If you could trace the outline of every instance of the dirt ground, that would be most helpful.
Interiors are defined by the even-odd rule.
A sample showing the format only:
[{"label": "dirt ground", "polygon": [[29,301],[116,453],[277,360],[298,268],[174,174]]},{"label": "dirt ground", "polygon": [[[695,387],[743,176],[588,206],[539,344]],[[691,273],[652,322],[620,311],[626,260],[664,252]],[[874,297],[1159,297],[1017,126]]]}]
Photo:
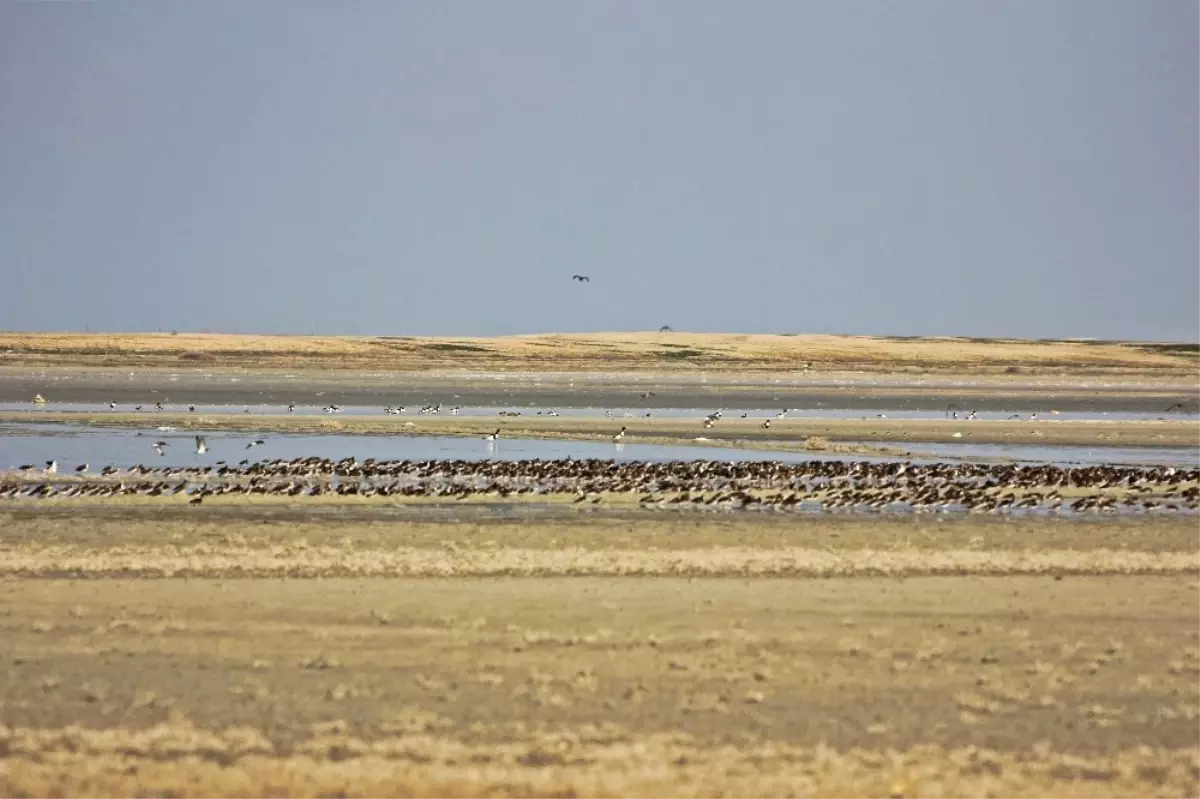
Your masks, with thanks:
[{"label": "dirt ground", "polygon": [[[0,795],[964,795],[1195,795],[1200,788],[1200,548],[1194,519],[811,518],[556,509],[535,513],[489,508],[231,507],[55,507],[0,510]],[[781,562],[796,568],[765,571],[751,566]]]}]

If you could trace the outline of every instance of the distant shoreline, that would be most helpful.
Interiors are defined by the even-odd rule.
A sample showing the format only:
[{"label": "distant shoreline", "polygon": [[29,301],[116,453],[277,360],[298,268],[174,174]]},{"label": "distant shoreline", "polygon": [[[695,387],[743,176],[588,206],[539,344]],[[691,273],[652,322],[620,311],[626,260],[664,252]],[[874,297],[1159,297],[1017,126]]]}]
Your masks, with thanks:
[{"label": "distant shoreline", "polygon": [[901,337],[650,332],[528,335],[495,337],[311,336],[169,333],[34,333],[0,332],[0,367],[54,367],[142,369],[362,370],[425,373],[441,370],[493,372],[621,372],[678,375],[699,374],[851,375],[1030,378],[1200,381],[1200,343],[993,339],[957,337]]}]

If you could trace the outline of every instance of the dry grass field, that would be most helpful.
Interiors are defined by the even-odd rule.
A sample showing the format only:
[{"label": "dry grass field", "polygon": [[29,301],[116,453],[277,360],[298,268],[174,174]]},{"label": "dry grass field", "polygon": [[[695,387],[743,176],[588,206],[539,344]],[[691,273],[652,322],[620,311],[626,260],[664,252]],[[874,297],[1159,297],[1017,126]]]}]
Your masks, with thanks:
[{"label": "dry grass field", "polygon": [[8,507],[0,519],[0,795],[786,796],[791,795],[1195,796],[1200,787],[1200,550],[1193,518],[1134,519],[777,517],[556,509],[539,513],[473,508],[271,507],[230,504],[218,507]]},{"label": "dry grass field", "polygon": [[1200,348],[1190,343],[1108,342],[1087,340],[1041,341],[1007,339],[928,338],[810,335],[752,335],[651,332],[535,335],[479,338],[284,336],[179,333],[169,334],[65,333],[0,333],[0,365],[26,365],[115,367],[300,368],[417,371],[437,369],[564,371],[678,371],[767,372],[811,370],[817,372],[934,373],[1096,375],[1195,379],[1200,372]]}]

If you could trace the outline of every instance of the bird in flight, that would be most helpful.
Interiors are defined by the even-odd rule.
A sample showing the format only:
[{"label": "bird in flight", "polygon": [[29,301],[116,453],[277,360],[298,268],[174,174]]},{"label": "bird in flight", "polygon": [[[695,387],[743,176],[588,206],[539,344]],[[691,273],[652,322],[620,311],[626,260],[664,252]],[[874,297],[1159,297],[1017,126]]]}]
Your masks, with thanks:
[{"label": "bird in flight", "polygon": [[576,274],[572,276],[572,281],[585,282],[590,282],[590,278],[588,276]]}]

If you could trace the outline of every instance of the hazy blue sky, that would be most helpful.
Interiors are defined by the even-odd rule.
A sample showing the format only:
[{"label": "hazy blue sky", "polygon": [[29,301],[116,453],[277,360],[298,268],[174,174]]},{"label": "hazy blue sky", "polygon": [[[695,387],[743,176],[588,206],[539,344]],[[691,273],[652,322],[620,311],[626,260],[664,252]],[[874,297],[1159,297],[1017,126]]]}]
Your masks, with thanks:
[{"label": "hazy blue sky", "polygon": [[1199,5],[1192,1],[856,2],[654,0],[650,2],[349,2],[5,2],[0,7],[0,328],[478,335],[530,332],[675,328],[679,330],[1197,339],[1200,322]]}]

